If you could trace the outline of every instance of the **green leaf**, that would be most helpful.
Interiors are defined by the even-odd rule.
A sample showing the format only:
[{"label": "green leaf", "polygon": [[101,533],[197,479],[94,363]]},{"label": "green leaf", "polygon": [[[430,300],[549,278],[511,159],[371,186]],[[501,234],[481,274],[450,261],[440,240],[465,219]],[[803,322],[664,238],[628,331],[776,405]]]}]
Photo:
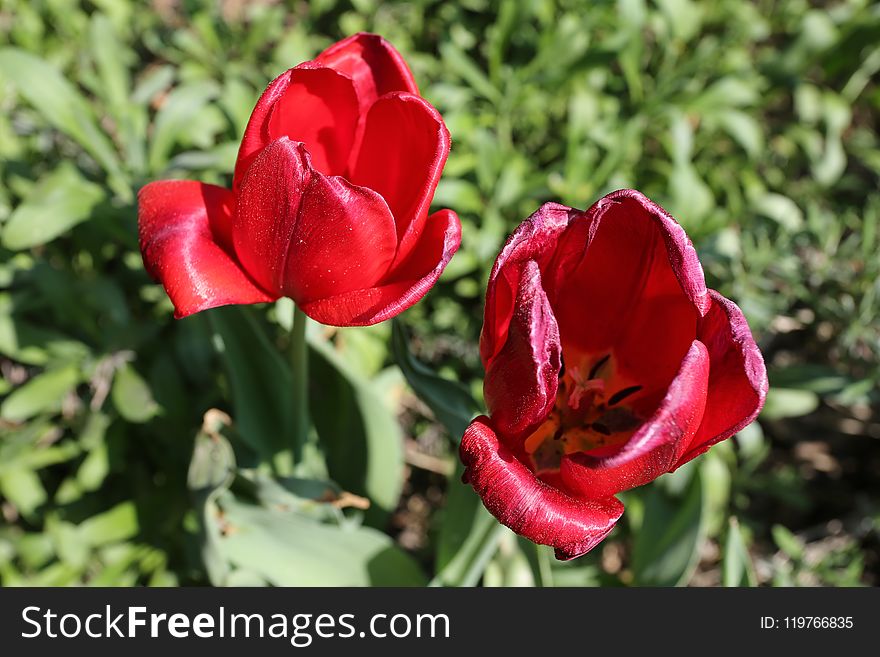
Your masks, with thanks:
[{"label": "green leaf", "polygon": [[392,349],[395,360],[407,381],[419,398],[429,406],[437,420],[445,426],[454,442],[458,442],[475,414],[477,403],[463,385],[443,378],[415,358],[408,349],[404,326],[397,318],[392,321]]},{"label": "green leaf", "polygon": [[440,47],[441,57],[450,74],[458,75],[477,93],[494,103],[500,103],[502,99],[501,95],[481,69],[469,56],[451,41],[445,41]]},{"label": "green leaf", "polygon": [[25,517],[29,516],[42,504],[47,500],[47,495],[38,475],[31,470],[19,468],[10,468],[0,471],[0,493],[13,504]]},{"label": "green leaf", "polygon": [[110,509],[92,517],[82,523],[78,527],[78,533],[93,547],[119,542],[131,538],[137,534],[139,530],[137,510],[133,502],[127,501],[121,503]]},{"label": "green leaf", "polygon": [[106,444],[103,443],[90,451],[85,458],[76,473],[76,482],[86,491],[94,491],[99,489],[109,471],[109,456]]},{"label": "green leaf", "polygon": [[216,492],[228,489],[235,476],[235,458],[231,445],[220,433],[221,429],[230,423],[230,419],[222,412],[212,409],[205,414],[202,428],[195,438],[194,449],[187,475],[187,484],[189,489],[198,496],[210,496]]},{"label": "green leaf", "polygon": [[686,584],[698,561],[699,549],[705,534],[703,483],[699,470],[695,468],[689,484],[681,497],[675,498],[665,493],[656,485],[650,487],[646,493],[644,520],[640,530],[636,533],[633,546],[632,563],[635,584],[642,586],[672,586]]},{"label": "green leaf", "polygon": [[18,422],[27,420],[41,413],[50,412],[57,412],[61,407],[65,395],[75,387],[79,380],[79,372],[73,365],[47,371],[32,378],[7,397],[0,408],[0,414],[5,420]]},{"label": "green leaf", "polygon": [[761,419],[773,420],[790,417],[799,417],[811,413],[819,407],[819,396],[812,391],[771,387],[768,392],[765,404],[761,414]]},{"label": "green leaf", "polygon": [[215,333],[215,340],[225,363],[231,388],[235,422],[238,435],[267,462],[275,463],[282,469],[291,467],[292,461],[293,419],[290,395],[292,380],[289,368],[248,309],[234,306],[213,309],[208,313]]},{"label": "green leaf", "polygon": [[479,581],[497,547],[498,542],[506,529],[486,510],[479,497],[471,487],[461,482],[463,467],[460,463],[455,474],[450,477],[446,505],[441,514],[437,541],[435,570],[437,574],[431,582],[436,586],[475,586]]},{"label": "green leaf", "polygon": [[98,13],[93,15],[90,26],[90,47],[100,80],[98,92],[105,101],[110,114],[115,122],[118,140],[126,150],[126,162],[133,171],[140,173],[144,171],[146,160],[146,129],[148,118],[145,108],[131,98],[132,83],[127,59],[134,53],[122,43],[112,22],[103,14]]},{"label": "green leaf", "polygon": [[757,580],[753,564],[738,522],[736,517],[730,517],[726,542],[725,543],[722,567],[722,579],[724,587],[753,587],[757,585]]},{"label": "green leaf", "polygon": [[721,123],[726,131],[746,152],[752,158],[757,158],[764,150],[764,137],[759,122],[750,115],[738,110],[731,109],[723,112],[720,116]]},{"label": "green leaf", "polygon": [[389,513],[397,506],[404,478],[403,435],[395,414],[391,411],[381,389],[354,374],[339,357],[331,346],[310,333],[310,385],[309,400],[311,417],[320,438],[320,445],[325,454],[330,477],[346,490],[368,498],[372,504],[366,515],[367,523],[376,526],[383,525]]},{"label": "green leaf", "polygon": [[159,406],[155,401],[148,385],[132,366],[126,363],[115,373],[111,393],[111,397],[114,405],[124,419],[133,423],[144,423],[153,418],[159,411]]},{"label": "green leaf", "polygon": [[69,136],[98,161],[110,177],[114,191],[127,201],[132,199],[131,190],[121,169],[118,157],[111,142],[97,124],[92,109],[80,93],[57,69],[40,58],[16,48],[0,48],[0,73],[13,82],[23,97],[27,99],[48,122]]},{"label": "green leaf", "polygon": [[150,170],[157,173],[165,166],[175,144],[192,130],[193,123],[203,109],[218,93],[218,86],[212,81],[200,81],[187,84],[172,90],[157,114],[151,139],[148,159]]},{"label": "green leaf", "polygon": [[800,230],[804,223],[803,213],[796,203],[788,197],[781,194],[773,193],[767,193],[758,199],[755,204],[755,208],[758,213],[775,221],[788,230],[794,232]]},{"label": "green leaf", "polygon": [[257,574],[276,586],[419,586],[425,583],[424,576],[412,558],[400,550],[386,534],[364,527],[327,525],[296,513],[275,511],[243,504],[227,493],[220,500],[225,531],[220,540],[220,550],[232,564]]},{"label": "green leaf", "polygon": [[802,541],[788,529],[782,525],[776,524],[771,529],[772,536],[779,549],[792,559],[796,561],[802,560],[804,556],[804,547]]},{"label": "green leaf", "polygon": [[530,562],[521,549],[515,534],[508,530],[501,535],[496,553],[487,566],[484,574],[483,583],[485,587],[534,587],[536,583]]},{"label": "green leaf", "polygon": [[229,565],[220,550],[221,530],[217,523],[218,511],[215,500],[229,488],[235,478],[235,459],[232,447],[220,431],[232,422],[226,414],[212,408],[204,416],[202,428],[196,436],[194,448],[188,471],[187,481],[198,516],[201,548],[201,556],[211,583],[216,586],[226,583],[230,573]]},{"label": "green leaf", "polygon": [[290,510],[322,520],[339,520],[341,511],[329,503],[339,500],[342,492],[340,488],[333,482],[323,480],[288,477],[276,479],[257,471],[241,473],[249,481],[255,485],[257,498],[262,506],[269,508]]},{"label": "green leaf", "polygon": [[11,215],[3,230],[2,245],[11,250],[26,249],[49,242],[89,217],[96,205],[104,199],[104,193],[102,188],[84,179],[73,165],[64,161],[58,168],[42,177],[25,199]]}]

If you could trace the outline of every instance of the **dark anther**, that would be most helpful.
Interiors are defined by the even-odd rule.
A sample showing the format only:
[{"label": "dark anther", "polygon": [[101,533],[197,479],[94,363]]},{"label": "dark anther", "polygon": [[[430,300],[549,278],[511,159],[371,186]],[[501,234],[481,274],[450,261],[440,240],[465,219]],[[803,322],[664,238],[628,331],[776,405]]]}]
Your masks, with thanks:
[{"label": "dark anther", "polygon": [[596,422],[592,423],[592,429],[597,432],[606,436],[611,434],[611,430],[603,424]]},{"label": "dark anther", "polygon": [[623,400],[627,397],[637,392],[642,389],[642,385],[637,385],[625,388],[617,392],[609,398],[608,403],[609,406],[613,406]]},{"label": "dark anther", "polygon": [[564,377],[566,369],[565,364],[564,358],[560,354],[560,368],[558,376],[560,380]]},{"label": "dark anther", "polygon": [[610,354],[607,354],[594,364],[589,373],[588,379],[595,379],[602,366],[610,359]]}]

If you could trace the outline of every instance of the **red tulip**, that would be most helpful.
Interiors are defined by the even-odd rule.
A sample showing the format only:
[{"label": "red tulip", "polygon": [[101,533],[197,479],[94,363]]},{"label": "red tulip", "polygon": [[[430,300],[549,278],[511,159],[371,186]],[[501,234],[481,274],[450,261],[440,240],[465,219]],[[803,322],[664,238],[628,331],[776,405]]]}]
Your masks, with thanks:
[{"label": "red tulip", "polygon": [[668,213],[635,190],[623,190],[605,196],[585,212],[548,202],[518,227],[499,254],[489,280],[480,349],[486,372],[484,391],[490,417],[478,417],[466,431],[460,448],[466,477],[492,513],[506,526],[535,542],[553,546],[559,559],[575,558],[589,551],[611,531],[624,509],[614,494],[642,485],[696,457],[752,422],[763,405],[768,385],[763,359],[739,307],[713,290],[707,290],[698,257],[686,233]]},{"label": "red tulip", "polygon": [[460,244],[460,222],[451,210],[427,213],[449,151],[450,137],[439,112],[421,97],[403,57],[384,38],[360,33],[330,47],[317,57],[283,73],[268,86],[254,109],[240,146],[231,190],[193,181],[160,181],[146,185],[139,194],[140,245],[147,270],[165,286],[179,318],[220,305],[258,303],[291,296],[305,313],[322,323],[343,326],[372,324],[393,317],[418,301],[436,281]]}]

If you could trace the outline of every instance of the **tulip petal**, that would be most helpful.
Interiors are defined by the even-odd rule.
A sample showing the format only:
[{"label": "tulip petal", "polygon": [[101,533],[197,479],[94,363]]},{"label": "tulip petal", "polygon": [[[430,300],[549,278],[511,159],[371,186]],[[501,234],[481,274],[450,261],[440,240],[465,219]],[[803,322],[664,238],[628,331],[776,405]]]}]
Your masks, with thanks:
[{"label": "tulip petal", "polygon": [[255,159],[242,180],[238,195],[238,206],[233,225],[233,242],[238,259],[244,268],[263,288],[281,296],[286,262],[291,246],[291,240],[299,214],[304,192],[313,174],[309,161],[309,154],[303,144],[283,138],[269,144]]},{"label": "tulip petal", "polygon": [[710,360],[710,375],[708,383],[708,397],[703,421],[686,452],[679,458],[675,468],[708,450],[711,446],[731,436],[752,422],[763,407],[769,385],[765,365],[760,351],[755,342],[745,318],[737,305],[714,290],[708,290],[713,304],[698,326],[698,337],[707,347]]},{"label": "tulip petal", "polygon": [[488,418],[481,416],[474,420],[465,432],[460,449],[460,455],[465,467],[464,481],[471,484],[487,508],[500,522],[519,534],[537,543],[554,547],[558,559],[571,559],[587,553],[608,535],[623,512],[623,505],[614,497],[598,500],[580,500],[542,482],[500,442]]},{"label": "tulip petal", "polygon": [[342,73],[307,62],[284,73],[271,82],[258,101],[245,129],[235,168],[234,189],[238,190],[246,172],[257,156],[269,143],[283,137],[305,144],[311,156],[314,168],[327,175],[345,175],[359,120],[359,104],[352,81]]},{"label": "tulip petal", "polygon": [[209,308],[231,304],[248,304],[272,301],[275,297],[266,293],[246,274],[232,255],[230,230],[232,209],[235,202],[231,192],[223,188],[194,181],[157,181],[143,187],[138,195],[139,240],[145,266],[148,272],[163,284],[175,308],[175,318],[181,318]]},{"label": "tulip petal", "polygon": [[357,93],[362,115],[366,114],[371,105],[380,97],[392,91],[404,91],[418,95],[418,88],[404,59],[390,43],[380,36],[366,33],[358,33],[335,44],[324,51],[315,59],[315,63],[331,68],[351,78]]},{"label": "tulip petal", "polygon": [[353,185],[341,177],[326,177],[314,172],[303,197],[298,219],[291,237],[291,245],[284,276],[283,292],[304,307],[315,300],[336,297],[377,284],[388,270],[396,254],[397,242],[393,218],[383,198],[373,190]]},{"label": "tulip petal", "polygon": [[291,71],[289,86],[273,107],[268,118],[268,133],[271,140],[287,137],[292,140],[304,143],[311,156],[312,166],[321,173],[328,175],[345,175],[359,117],[359,108],[353,84],[346,76],[326,68],[308,68],[303,64]]},{"label": "tulip petal", "polygon": [[241,141],[234,170],[233,183],[233,189],[237,194],[245,174],[253,161],[257,156],[272,140],[269,134],[268,119],[275,105],[287,90],[290,84],[290,79],[294,69],[289,69],[271,81],[258,100],[250,116]]},{"label": "tulip petal", "polygon": [[637,430],[629,440],[612,454],[600,456],[588,453],[571,454],[562,459],[560,473],[565,486],[574,496],[592,499],[607,497],[649,482],[670,469],[688,446],[698,430],[703,419],[707,396],[707,384],[710,374],[710,362],[708,350],[700,341],[694,340],[658,409],[651,418]]},{"label": "tulip petal", "polygon": [[381,97],[371,108],[366,118],[362,143],[351,168],[351,182],[375,190],[386,200],[394,216],[399,243],[397,262],[405,261],[424,228],[429,206],[449,153],[450,143],[449,133],[437,110],[422,98],[408,93],[394,92]]},{"label": "tulip petal", "polygon": [[389,275],[395,279],[380,285],[314,301],[302,306],[303,311],[312,318],[324,324],[339,326],[358,326],[371,325],[391,318],[418,302],[435,283],[459,246],[461,238],[461,227],[457,215],[449,210],[442,210],[430,215],[420,241],[408,260],[402,267],[392,270]]},{"label": "tulip petal", "polygon": [[702,269],[692,245],[683,229],[661,208],[634,190],[621,190],[602,198],[576,222],[588,222],[583,251],[579,261],[560,263],[559,269],[566,271],[564,287],[558,293],[558,302],[554,306],[565,346],[586,354],[606,352],[614,348],[640,308],[653,299],[679,297],[693,307],[690,334],[676,341],[679,360],[693,337],[693,320],[706,312],[708,301]]},{"label": "tulip petal", "polygon": [[[483,364],[487,368],[489,362],[502,348],[506,342],[508,328],[513,314],[517,290],[520,282],[520,267],[523,262],[533,260],[540,264],[548,262],[560,237],[568,226],[573,212],[571,208],[555,203],[546,203],[524,221],[520,225],[508,239],[495,261],[487,286],[483,328],[480,341],[480,351]],[[548,282],[545,276],[544,283]]]},{"label": "tulip petal", "polygon": [[529,259],[520,268],[520,278],[505,344],[494,358],[489,361],[484,382],[485,399],[495,426],[508,445],[513,446],[518,438],[545,419],[555,402],[561,361],[561,349],[559,332],[553,312],[541,284],[541,274],[537,263]]}]

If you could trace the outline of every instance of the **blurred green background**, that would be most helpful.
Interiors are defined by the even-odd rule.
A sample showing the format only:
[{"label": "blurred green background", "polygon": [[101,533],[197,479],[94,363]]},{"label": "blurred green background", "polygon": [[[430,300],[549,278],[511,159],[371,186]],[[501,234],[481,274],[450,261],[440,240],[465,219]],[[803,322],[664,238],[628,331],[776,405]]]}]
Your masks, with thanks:
[{"label": "blurred green background", "polygon": [[[597,585],[878,585],[880,518],[879,322],[880,222],[880,5],[863,0],[770,2],[667,0],[383,3],[373,0],[299,2],[0,0],[0,582],[4,585],[374,584]],[[624,495],[627,511],[615,533],[588,556],[565,564],[494,523],[456,477],[455,445],[470,414],[479,410],[482,374],[477,349],[485,282],[495,254],[509,232],[547,199],[586,209],[604,192],[634,186],[665,207],[683,224],[696,244],[710,285],[736,301],[746,314],[767,360],[772,388],[759,421],[681,471]],[[266,468],[290,419],[284,413],[289,372],[274,350],[285,345],[290,305],[220,309],[175,322],[166,294],[144,274],[137,243],[135,192],[150,179],[189,178],[228,185],[241,133],[257,97],[270,79],[346,35],[363,30],[381,33],[405,55],[424,94],[446,119],[454,144],[434,205],[456,209],[463,221],[463,245],[438,284],[399,324],[341,331],[312,326],[312,413],[317,432],[289,478]]]}]

